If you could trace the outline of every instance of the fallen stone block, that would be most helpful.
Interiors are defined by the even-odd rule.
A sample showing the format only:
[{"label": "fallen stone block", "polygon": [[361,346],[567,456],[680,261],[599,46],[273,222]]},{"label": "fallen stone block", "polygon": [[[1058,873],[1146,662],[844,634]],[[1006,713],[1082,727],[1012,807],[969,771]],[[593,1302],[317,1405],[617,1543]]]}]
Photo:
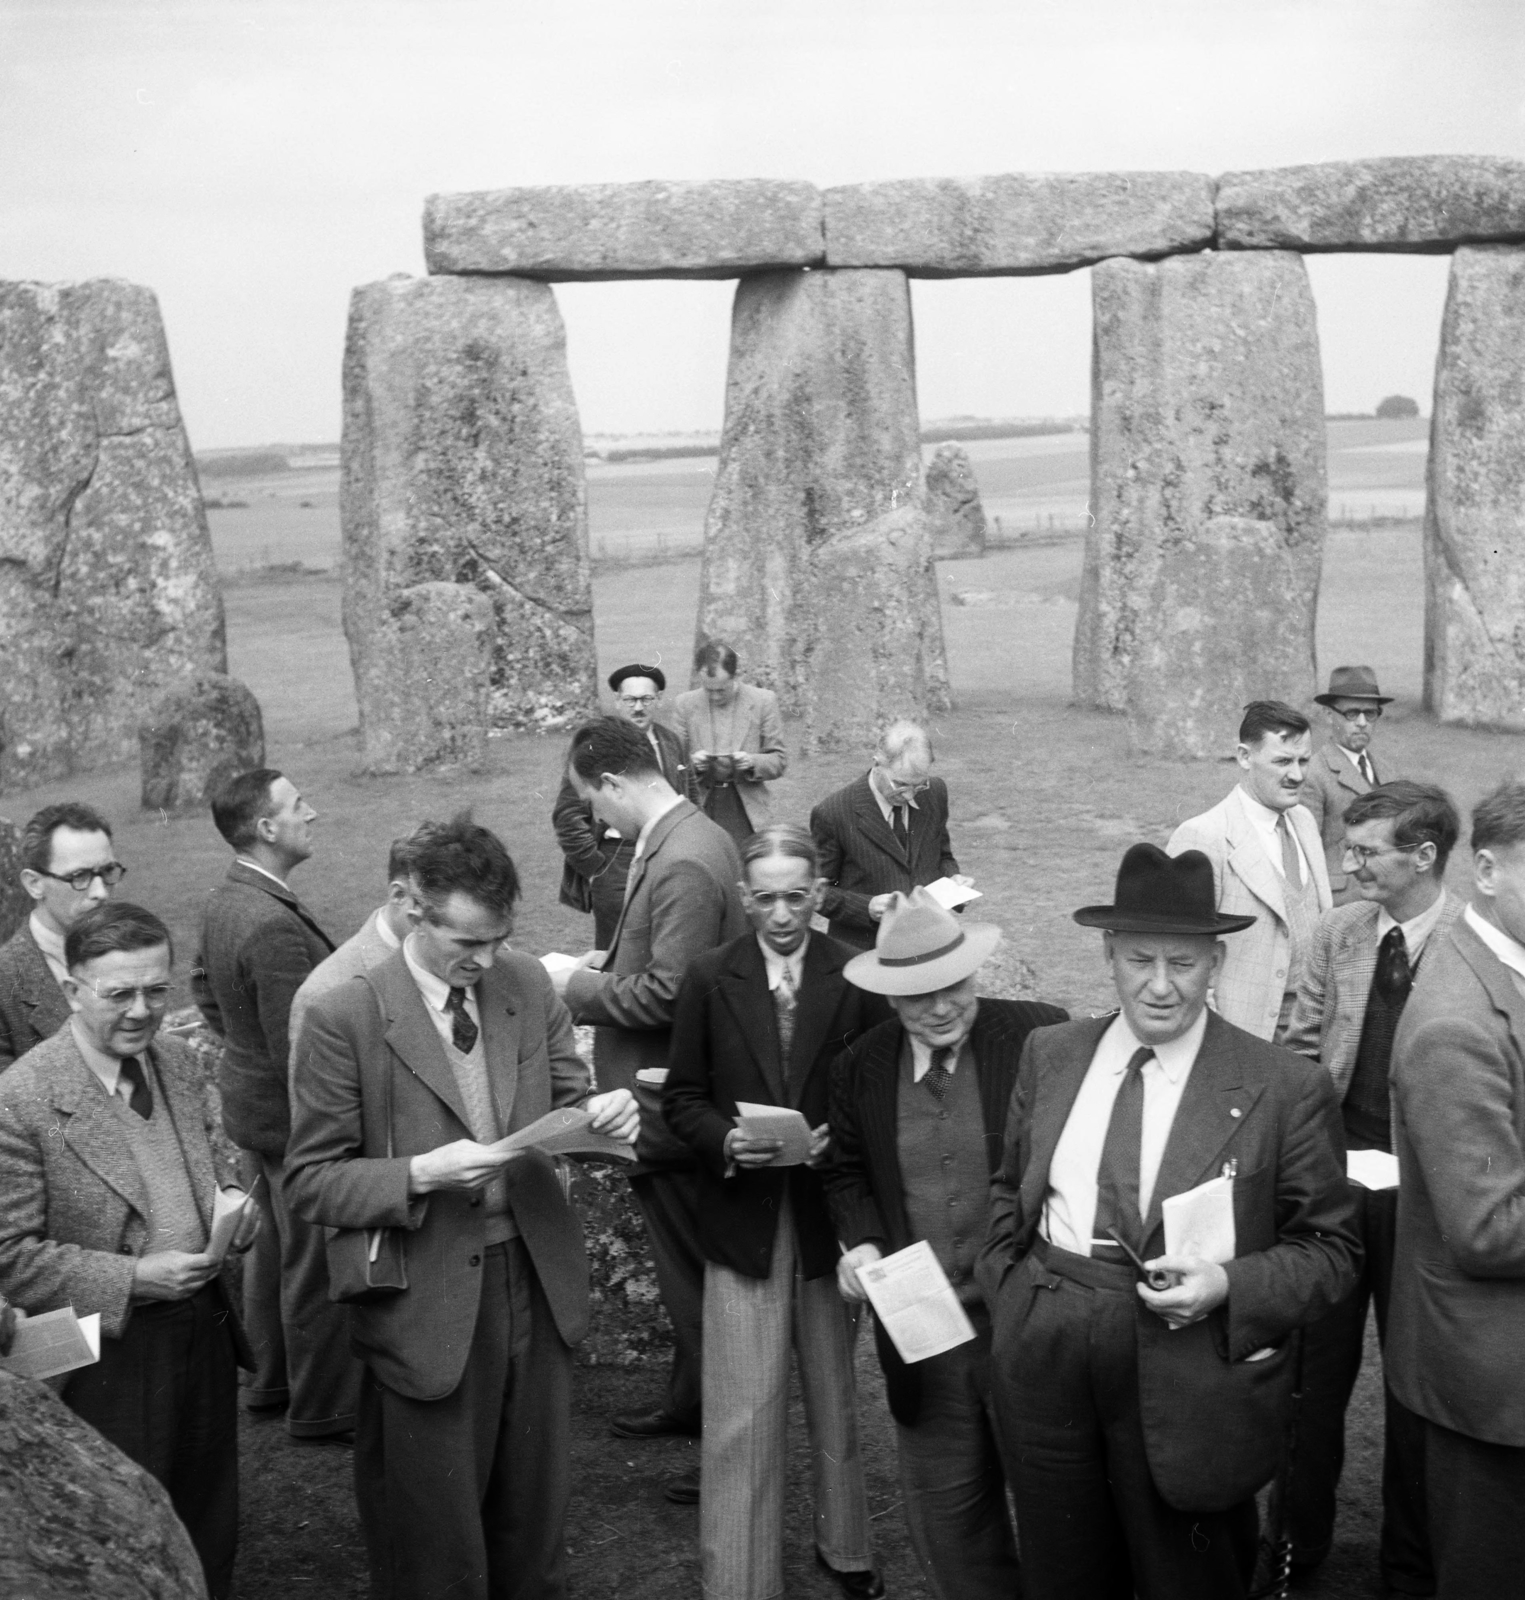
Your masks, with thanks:
[{"label": "fallen stone block", "polygon": [[163,698],[139,729],[142,804],[145,809],[179,812],[207,806],[216,792],[236,774],[265,766],[265,746],[261,711],[254,694],[241,682],[223,674],[205,673]]}]

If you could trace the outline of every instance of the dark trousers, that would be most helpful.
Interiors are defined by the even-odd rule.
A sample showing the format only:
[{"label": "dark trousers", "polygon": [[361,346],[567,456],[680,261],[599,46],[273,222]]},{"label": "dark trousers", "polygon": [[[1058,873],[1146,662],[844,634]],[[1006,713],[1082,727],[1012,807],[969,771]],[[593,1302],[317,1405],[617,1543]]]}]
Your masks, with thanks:
[{"label": "dark trousers", "polygon": [[634,855],[634,840],[605,841],[600,847],[601,853],[607,852],[607,864],[599,875],[590,881],[595,949],[608,950],[621,914],[630,865]]},{"label": "dark trousers", "polygon": [[236,1360],[223,1291],[213,1283],[185,1301],[136,1304],[121,1338],[102,1338],[100,1361],[72,1374],[63,1394],[68,1406],[163,1485],[200,1558],[212,1600],[222,1600],[230,1593],[238,1530],[238,1476]]},{"label": "dark trousers", "polygon": [[[1026,1600],[1163,1600],[1243,1600],[1257,1555],[1258,1517],[1253,1498],[1220,1513],[1183,1512],[1168,1505],[1154,1488],[1140,1415],[1137,1367],[1137,1293],[1131,1269],[1050,1250],[1045,1272],[1031,1256],[1017,1265],[997,1304],[993,1349],[994,1385],[1002,1432],[1012,1470]],[[1087,1272],[1088,1283],[1066,1275],[1074,1262]]]},{"label": "dark trousers", "polygon": [[288,1404],[287,1427],[292,1436],[311,1437],[346,1432],[354,1427],[361,1368],[350,1348],[348,1308],[330,1301],[324,1228],[305,1221],[287,1208],[283,1192],[284,1163],[250,1153],[244,1158],[265,1176],[268,1198],[259,1235],[244,1264],[244,1324],[258,1365],[245,1394],[245,1403],[256,1407]]},{"label": "dark trousers", "polygon": [[1020,1591],[1020,1573],[1006,1497],[1007,1476],[999,1447],[991,1388],[991,1338],[989,1320],[981,1311],[970,1311],[978,1333],[976,1339],[919,1364],[921,1404],[915,1424],[896,1426],[901,1487],[912,1544],[928,1586],[937,1600],[1012,1600]]},{"label": "dark trousers", "polygon": [[[1353,1184],[1365,1257],[1356,1287],[1324,1317],[1304,1329],[1302,1400],[1298,1413],[1296,1453],[1286,1493],[1286,1523],[1295,1563],[1321,1561],[1331,1547],[1336,1515],[1336,1493],[1343,1465],[1345,1413],[1361,1366],[1368,1304],[1375,1309],[1379,1340],[1385,1341],[1396,1231],[1397,1189],[1372,1191]],[[1434,1594],[1434,1573],[1429,1549],[1425,1495],[1425,1423],[1401,1404],[1384,1385],[1383,1511],[1379,1547],[1380,1571],[1388,1587],[1416,1596]]]},{"label": "dark trousers", "polygon": [[705,1262],[697,1235],[697,1173],[682,1169],[631,1176],[630,1183],[646,1227],[661,1296],[674,1330],[674,1351],[664,1409],[686,1426],[699,1428],[702,1392],[701,1359]]},{"label": "dark trousers", "polygon": [[1431,1423],[1426,1423],[1428,1508],[1437,1582],[1437,1600],[1496,1600],[1519,1594],[1525,1585],[1525,1448],[1491,1444]]},{"label": "dark trousers", "polygon": [[479,1312],[462,1379],[452,1394],[434,1401],[407,1400],[364,1373],[356,1433],[355,1484],[371,1570],[372,1600],[557,1600],[566,1594],[565,1523],[570,1485],[570,1352],[562,1341],[521,1240],[486,1250]]}]

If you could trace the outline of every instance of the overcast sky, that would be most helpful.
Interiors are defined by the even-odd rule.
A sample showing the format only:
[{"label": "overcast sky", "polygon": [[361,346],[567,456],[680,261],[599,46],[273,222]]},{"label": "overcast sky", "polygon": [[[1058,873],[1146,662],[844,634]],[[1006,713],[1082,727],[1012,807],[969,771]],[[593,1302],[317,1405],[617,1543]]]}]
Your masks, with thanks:
[{"label": "overcast sky", "polygon": [[[340,361],[349,289],[395,272],[422,273],[420,211],[427,192],[558,182],[768,176],[832,183],[895,176],[1121,168],[1228,169],[1388,154],[1459,152],[1525,157],[1525,6],[1518,0],[704,0],[201,0],[197,2],[0,0],[0,277],[51,280],[117,274],[151,286],[161,298],[185,419],[196,448],[338,438]],[[922,415],[1080,413],[1088,406],[1089,274],[914,286]],[[732,284],[637,284],[559,287],[584,430],[591,432],[719,427]],[[1369,410],[1388,392],[1412,393],[1426,411],[1447,265],[1443,257],[1312,259],[1330,410]]]}]

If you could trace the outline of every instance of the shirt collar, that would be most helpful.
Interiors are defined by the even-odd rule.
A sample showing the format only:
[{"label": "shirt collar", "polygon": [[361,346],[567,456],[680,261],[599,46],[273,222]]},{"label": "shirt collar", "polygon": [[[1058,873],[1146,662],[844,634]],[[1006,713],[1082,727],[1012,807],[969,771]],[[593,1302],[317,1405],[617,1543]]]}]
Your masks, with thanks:
[{"label": "shirt collar", "polygon": [[1168,1042],[1150,1045],[1138,1039],[1128,1023],[1125,1014],[1120,1011],[1105,1036],[1115,1043],[1118,1055],[1115,1071],[1121,1073],[1136,1050],[1142,1048],[1150,1049],[1167,1079],[1174,1085],[1191,1069],[1200,1050],[1207,1023],[1207,1011],[1205,1005],[1191,1026],[1183,1034]]},{"label": "shirt collar", "polygon": [[375,912],[375,930],[382,943],[389,949],[394,951],[401,947],[402,942],[392,930],[386,916],[386,906]]},{"label": "shirt collar", "polygon": [[235,860],[240,864],[265,876],[278,885],[289,894],[290,892],[289,886],[283,879],[246,857],[239,855]]},{"label": "shirt collar", "polygon": [[804,959],[809,945],[809,933],[807,929],[806,937],[797,950],[786,956],[780,954],[767,945],[759,934],[757,941],[765,962],[768,985],[770,992],[778,988],[782,971],[787,968],[796,992],[800,986]]},{"label": "shirt collar", "polygon": [[1508,935],[1486,920],[1469,904],[1462,914],[1470,927],[1500,961],[1513,972],[1525,978],[1525,948]]},{"label": "shirt collar", "polygon": [[1335,746],[1360,775],[1364,778],[1365,774],[1362,768],[1362,756],[1366,752],[1356,752],[1341,744],[1336,741]]},{"label": "shirt collar", "polygon": [[52,968],[66,972],[64,949],[64,938],[42,922],[38,913],[34,911],[30,915],[28,921],[29,930],[39,949]]},{"label": "shirt collar", "polygon": [[656,824],[675,807],[682,803],[683,796],[674,792],[670,800],[663,804],[662,808],[642,826],[636,840],[634,858],[640,858],[644,853],[651,834]]},{"label": "shirt collar", "polygon": [[915,796],[909,796],[893,802],[883,794],[874,775],[880,768],[871,768],[869,774],[869,787],[886,822],[893,824],[892,812],[896,805],[902,805],[919,810]]},{"label": "shirt collar", "polygon": [[1432,905],[1415,917],[1399,924],[1383,906],[1379,908],[1377,923],[1377,936],[1379,943],[1393,927],[1401,927],[1407,952],[1411,960],[1418,954],[1435,928],[1444,909],[1445,895],[1443,890],[1436,897]]},{"label": "shirt collar", "polygon": [[1264,805],[1241,784],[1239,790],[1245,809],[1252,822],[1265,831],[1275,831],[1280,817],[1284,814]]},{"label": "shirt collar", "polygon": [[[930,1069],[933,1047],[921,1040],[907,1033],[912,1053],[913,1082],[919,1084]],[[945,1069],[950,1076],[954,1074],[970,1039],[967,1033],[952,1049],[952,1053],[945,1065]]]},{"label": "shirt collar", "polygon": [[76,1018],[71,1016],[70,1026],[74,1042],[82,1058],[94,1077],[100,1082],[109,1095],[115,1095],[120,1078],[121,1060],[104,1052],[90,1040]]},{"label": "shirt collar", "polygon": [[[423,967],[416,961],[413,949],[413,934],[401,943],[405,962],[426,1003],[436,1011],[445,1012],[452,986]],[[465,987],[468,1004],[474,1000],[475,985]]]}]

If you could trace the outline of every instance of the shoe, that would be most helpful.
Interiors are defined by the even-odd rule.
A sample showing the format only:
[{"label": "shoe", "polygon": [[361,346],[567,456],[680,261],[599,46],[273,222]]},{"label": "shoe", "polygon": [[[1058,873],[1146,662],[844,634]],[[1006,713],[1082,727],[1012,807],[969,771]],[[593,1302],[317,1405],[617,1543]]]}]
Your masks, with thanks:
[{"label": "shoe", "polygon": [[700,1498],[700,1468],[696,1466],[688,1471],[673,1476],[667,1479],[663,1489],[664,1497],[671,1503],[681,1505],[690,1505],[697,1504]]},{"label": "shoe", "polygon": [[661,1408],[649,1411],[619,1413],[610,1417],[610,1429],[614,1436],[631,1439],[644,1439],[671,1436],[699,1436],[699,1426],[691,1426]]},{"label": "shoe", "polygon": [[841,1571],[830,1566],[817,1547],[815,1554],[816,1564],[832,1578],[844,1594],[855,1600],[878,1600],[887,1593],[881,1576],[874,1570]]}]

